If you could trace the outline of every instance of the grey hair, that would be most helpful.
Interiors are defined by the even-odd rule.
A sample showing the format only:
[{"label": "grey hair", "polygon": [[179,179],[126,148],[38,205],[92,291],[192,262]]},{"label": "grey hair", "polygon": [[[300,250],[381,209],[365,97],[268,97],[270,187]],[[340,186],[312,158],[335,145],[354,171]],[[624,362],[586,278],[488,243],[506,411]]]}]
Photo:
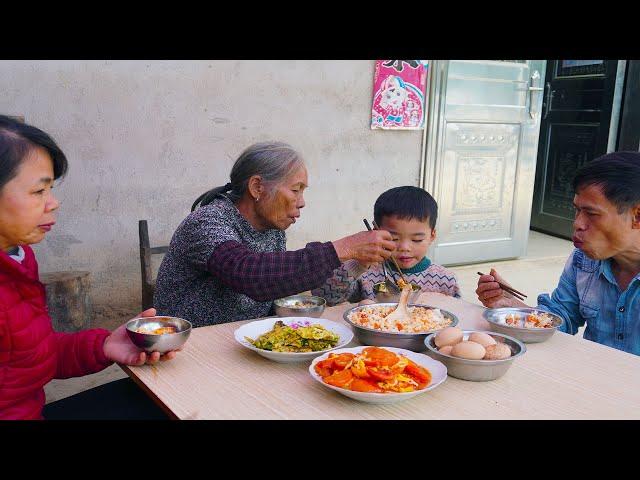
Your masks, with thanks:
[{"label": "grey hair", "polygon": [[291,172],[304,165],[304,161],[299,153],[289,145],[283,142],[268,141],[256,143],[245,149],[235,161],[230,174],[230,182],[223,186],[217,187],[202,194],[193,204],[191,210],[208,204],[219,195],[225,195],[233,201],[239,200],[247,192],[249,179],[255,175],[259,175],[266,186],[268,196],[275,192],[275,187],[287,178]]}]

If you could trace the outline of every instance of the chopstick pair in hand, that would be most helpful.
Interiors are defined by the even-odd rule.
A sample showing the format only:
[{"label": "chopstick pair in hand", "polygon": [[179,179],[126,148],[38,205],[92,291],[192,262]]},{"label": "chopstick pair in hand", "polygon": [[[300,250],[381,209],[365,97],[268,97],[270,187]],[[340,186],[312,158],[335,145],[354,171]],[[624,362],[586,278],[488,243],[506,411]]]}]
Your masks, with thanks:
[{"label": "chopstick pair in hand", "polygon": [[[525,297],[527,297],[528,296],[521,292],[517,290],[496,280],[495,280],[499,285],[501,289],[509,293],[519,300],[523,301]],[[477,272],[479,276],[485,275],[481,272]]]},{"label": "chopstick pair in hand", "polygon": [[[409,284],[408,283],[395,259],[392,255],[391,257],[390,257],[394,264],[401,278],[405,285]],[[363,221],[367,229],[370,231],[372,230],[371,226],[368,221],[367,219],[363,219]],[[373,229],[378,230],[379,228],[375,221],[373,221]]]}]

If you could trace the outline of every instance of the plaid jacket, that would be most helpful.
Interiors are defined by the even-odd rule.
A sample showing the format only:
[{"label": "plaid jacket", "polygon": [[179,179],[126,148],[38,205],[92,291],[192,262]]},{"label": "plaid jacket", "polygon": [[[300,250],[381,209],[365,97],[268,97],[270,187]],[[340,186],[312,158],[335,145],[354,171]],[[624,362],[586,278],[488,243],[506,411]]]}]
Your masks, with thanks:
[{"label": "plaid jacket", "polygon": [[224,284],[235,291],[244,294],[257,301],[268,301],[295,294],[320,286],[340,264],[336,251],[331,242],[311,242],[304,248],[296,251],[254,253],[241,243],[229,241],[219,245],[208,260],[208,270]]}]

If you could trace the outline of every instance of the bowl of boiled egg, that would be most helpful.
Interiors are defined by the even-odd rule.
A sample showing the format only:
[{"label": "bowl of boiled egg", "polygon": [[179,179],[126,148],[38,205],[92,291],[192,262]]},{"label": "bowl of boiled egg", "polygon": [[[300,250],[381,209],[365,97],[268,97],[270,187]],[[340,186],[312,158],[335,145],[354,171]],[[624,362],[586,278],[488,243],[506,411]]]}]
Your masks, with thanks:
[{"label": "bowl of boiled egg", "polygon": [[447,368],[448,375],[464,380],[475,381],[487,381],[494,380],[505,374],[515,360],[526,352],[526,346],[520,341],[507,335],[495,332],[483,331],[463,330],[455,326],[451,326],[425,337],[426,354],[444,364]]}]

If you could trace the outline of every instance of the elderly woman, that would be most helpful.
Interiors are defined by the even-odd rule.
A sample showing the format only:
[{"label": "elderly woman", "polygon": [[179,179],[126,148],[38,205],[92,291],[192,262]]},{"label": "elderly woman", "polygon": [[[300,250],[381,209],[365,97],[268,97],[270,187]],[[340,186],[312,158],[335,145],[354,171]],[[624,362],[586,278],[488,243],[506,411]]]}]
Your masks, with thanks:
[{"label": "elderly woman", "polygon": [[365,264],[380,262],[389,257],[396,245],[387,231],[362,232],[331,242],[311,242],[298,251],[286,251],[285,230],[295,222],[305,204],[304,191],[308,184],[306,168],[300,155],[289,145],[279,142],[266,142],[252,145],[239,156],[232,169],[229,183],[209,191],[199,197],[192,207],[192,212],[177,228],[158,272],[154,304],[160,313],[185,318],[197,326],[216,324],[270,315],[275,299],[309,290],[321,285],[343,261],[353,259]]},{"label": "elderly woman", "polygon": [[[6,116],[0,116],[0,419],[42,419],[45,400],[44,385],[54,378],[69,378],[98,372],[115,362],[131,365],[157,362],[161,355],[156,351],[149,356],[130,341],[123,325],[112,332],[104,329],[93,329],[71,334],[54,332],[47,311],[44,286],[38,281],[38,267],[33,251],[29,245],[39,243],[54,225],[59,203],[52,193],[54,181],[65,174],[67,167],[66,157],[50,136],[35,127],[20,123]],[[92,395],[102,403],[93,411],[75,396],[55,402],[58,406],[51,409],[52,417],[67,418],[83,418],[74,414],[83,409],[88,418],[108,418],[110,409],[115,408],[115,396],[129,392],[126,405],[130,412],[141,411],[141,416],[149,418],[144,412],[151,411],[150,418],[160,418],[155,406],[133,384],[119,381],[99,388],[99,392]],[[136,391],[140,395],[137,399],[149,403],[141,406],[136,402]],[[172,359],[176,352],[169,352],[162,359]],[[156,313],[151,309],[142,314],[150,316]],[[93,394],[83,394],[78,396],[86,399]]]}]

